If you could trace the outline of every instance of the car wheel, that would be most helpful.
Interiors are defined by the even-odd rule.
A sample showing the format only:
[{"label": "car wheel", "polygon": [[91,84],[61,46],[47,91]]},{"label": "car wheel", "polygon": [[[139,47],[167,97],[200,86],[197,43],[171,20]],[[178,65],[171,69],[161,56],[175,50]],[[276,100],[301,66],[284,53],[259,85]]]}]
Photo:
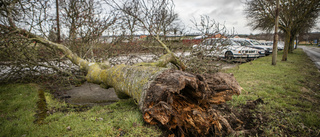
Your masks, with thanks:
[{"label": "car wheel", "polygon": [[225,58],[229,60],[233,59],[234,57],[233,58],[233,53],[229,51],[225,53]]}]

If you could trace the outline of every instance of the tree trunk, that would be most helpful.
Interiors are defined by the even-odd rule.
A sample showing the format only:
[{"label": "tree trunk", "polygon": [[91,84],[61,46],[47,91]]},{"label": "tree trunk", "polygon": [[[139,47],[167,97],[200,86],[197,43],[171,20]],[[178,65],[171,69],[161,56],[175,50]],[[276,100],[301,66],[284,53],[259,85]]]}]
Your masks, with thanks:
[{"label": "tree trunk", "polygon": [[273,48],[272,61],[272,65],[276,65],[277,56],[277,52],[278,48],[277,50],[278,40],[278,34],[279,18],[279,0],[277,0],[276,8],[276,12],[275,27],[275,31],[274,35]]},{"label": "tree trunk", "polygon": [[61,35],[60,30],[60,23],[59,19],[60,21],[59,12],[59,2],[60,1],[56,0],[56,15],[57,29],[57,43],[60,43],[61,41],[61,36],[60,33]]},{"label": "tree trunk", "polygon": [[288,50],[289,53],[293,53],[294,47],[294,43],[295,35],[293,35],[290,37],[289,48],[289,52]]},{"label": "tree trunk", "polygon": [[236,94],[239,95],[241,91],[241,88],[232,75],[223,73],[217,73],[213,75],[207,75],[203,76],[190,74],[179,70],[174,70],[165,68],[150,66],[134,66],[120,65],[107,69],[100,69],[99,64],[92,64],[89,68],[87,76],[87,81],[98,84],[101,83],[114,88],[119,98],[133,97],[136,100],[143,115],[144,120],[148,123],[153,124],[160,124],[171,130],[179,129],[183,133],[198,135],[205,135],[213,130],[218,134],[222,131],[222,125],[229,127],[220,122],[225,119],[220,116],[218,112],[211,108],[211,104],[220,104],[232,99],[232,95]]},{"label": "tree trunk", "polygon": [[282,61],[287,61],[288,52],[289,48],[290,40],[291,35],[290,32],[287,31],[285,34],[285,46],[283,51],[284,53],[283,54]]},{"label": "tree trunk", "polygon": [[220,104],[232,99],[232,95],[236,94],[239,95],[242,89],[234,78],[232,74],[218,73],[211,75],[195,75],[178,70],[169,69],[162,67],[169,62],[174,63],[179,66],[177,59],[172,53],[168,53],[157,62],[153,63],[143,63],[131,66],[125,65],[119,65],[112,67],[105,64],[91,63],[79,57],[64,46],[47,40],[22,30],[16,29],[14,31],[42,44],[50,48],[54,48],[59,50],[76,65],[87,72],[86,78],[88,82],[104,85],[108,87],[113,87],[120,98],[132,97],[138,104],[141,111],[142,111],[145,122],[152,124],[160,124],[170,130],[176,130],[183,134],[192,134],[196,136],[202,136],[206,135],[210,132],[214,132],[214,134],[219,135],[223,133],[237,133],[231,127],[225,118],[219,115],[219,110],[214,109],[212,105]]}]

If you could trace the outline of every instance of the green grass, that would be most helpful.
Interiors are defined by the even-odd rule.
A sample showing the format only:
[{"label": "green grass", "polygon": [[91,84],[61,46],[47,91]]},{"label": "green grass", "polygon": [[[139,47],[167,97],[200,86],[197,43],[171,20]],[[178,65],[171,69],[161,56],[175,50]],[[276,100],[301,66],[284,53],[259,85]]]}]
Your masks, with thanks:
[{"label": "green grass", "polygon": [[0,86],[0,136],[110,136],[110,137],[123,135],[126,136],[161,136],[161,131],[157,127],[144,124],[141,112],[139,110],[133,100],[122,100],[116,103],[106,106],[95,106],[87,111],[83,112],[78,112],[72,109],[63,112],[59,110],[68,106],[68,104],[60,102],[54,99],[51,94],[45,93],[47,108],[50,112],[57,111],[47,116],[41,125],[34,123],[36,119],[35,114],[36,114],[38,97],[38,86],[31,84],[13,84],[11,85],[4,85]]},{"label": "green grass", "polygon": [[[238,67],[225,71],[234,74],[237,80],[244,89],[240,96],[235,96],[229,103],[236,109],[239,105],[244,104],[249,100],[254,100],[260,98],[264,99],[264,104],[259,105],[259,112],[268,116],[268,119],[260,128],[264,129],[264,136],[281,136],[285,135],[292,136],[318,136],[320,132],[320,89],[320,73],[306,55],[301,49],[296,49],[294,53],[289,55],[287,62],[281,62],[282,53],[280,51],[276,67],[271,65],[271,56],[260,58],[254,61],[243,64]],[[51,94],[45,92],[45,96],[47,105],[47,110],[51,113],[43,120],[41,125],[35,123],[37,110],[38,92],[39,87],[34,84],[10,84],[8,85],[0,85],[0,136],[101,136],[118,136],[122,135],[127,136],[161,136],[161,131],[158,127],[144,124],[141,112],[133,100],[122,100],[116,103],[106,106],[96,106],[84,112],[80,112],[75,108],[65,103],[55,100]]]},{"label": "green grass", "polygon": [[[278,54],[276,67],[271,65],[272,56],[257,59],[257,60],[243,64],[233,69],[225,70],[229,73],[233,73],[243,90],[240,96],[236,96],[229,103],[234,106],[244,104],[249,100],[254,100],[259,98],[263,99],[265,103],[259,106],[261,112],[265,113],[269,118],[269,123],[264,126],[266,135],[282,135],[279,133],[285,130],[287,131],[298,132],[304,135],[310,135],[317,134],[316,132],[320,133],[320,77],[320,73],[312,62],[301,49],[296,49],[293,54],[289,54],[288,61],[285,62],[281,61],[282,55],[282,51]],[[308,129],[315,131],[310,133]],[[295,136],[295,134],[285,133]]]},{"label": "green grass", "polygon": [[301,46],[307,46],[318,47],[318,44],[299,44],[298,47]]}]

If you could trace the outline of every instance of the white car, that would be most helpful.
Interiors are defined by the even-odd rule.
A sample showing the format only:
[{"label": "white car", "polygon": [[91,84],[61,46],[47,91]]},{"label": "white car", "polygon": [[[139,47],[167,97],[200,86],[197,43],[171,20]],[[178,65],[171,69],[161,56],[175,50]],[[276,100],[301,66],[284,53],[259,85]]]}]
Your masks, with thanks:
[{"label": "white car", "polygon": [[223,38],[211,38],[205,40],[199,45],[195,45],[193,46],[193,50],[202,52],[204,55],[209,56],[214,56],[228,59],[239,58],[254,59],[259,57],[260,56],[257,49],[242,46],[235,42],[229,39]]},{"label": "white car", "polygon": [[[258,41],[250,39],[238,38],[233,38],[232,40],[239,43],[243,46],[254,48],[259,49],[263,49],[265,51],[265,55],[268,55],[272,53],[272,48],[274,47],[267,45],[263,45],[258,42]],[[265,56],[263,55],[261,54],[261,56]]]},{"label": "white car", "polygon": [[[284,48],[284,42],[282,41],[278,41],[277,49],[279,50],[283,50]],[[264,41],[263,43],[259,41],[261,44],[269,46],[273,46],[273,41]]]}]

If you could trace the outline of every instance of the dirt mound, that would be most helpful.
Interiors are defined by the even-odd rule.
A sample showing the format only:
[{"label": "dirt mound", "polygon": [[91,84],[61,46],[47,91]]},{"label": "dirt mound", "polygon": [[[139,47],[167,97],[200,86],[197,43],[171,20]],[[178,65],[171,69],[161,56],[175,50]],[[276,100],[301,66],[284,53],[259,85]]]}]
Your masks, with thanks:
[{"label": "dirt mound", "polygon": [[263,135],[263,131],[261,127],[265,124],[267,123],[268,119],[267,115],[264,113],[260,112],[257,108],[258,104],[263,104],[264,102],[260,97],[259,99],[252,101],[247,101],[247,103],[238,107],[234,108],[224,104],[217,107],[225,118],[229,121],[231,127],[236,131],[241,131],[237,133],[240,133],[247,136],[254,136],[259,135],[257,136]]}]

